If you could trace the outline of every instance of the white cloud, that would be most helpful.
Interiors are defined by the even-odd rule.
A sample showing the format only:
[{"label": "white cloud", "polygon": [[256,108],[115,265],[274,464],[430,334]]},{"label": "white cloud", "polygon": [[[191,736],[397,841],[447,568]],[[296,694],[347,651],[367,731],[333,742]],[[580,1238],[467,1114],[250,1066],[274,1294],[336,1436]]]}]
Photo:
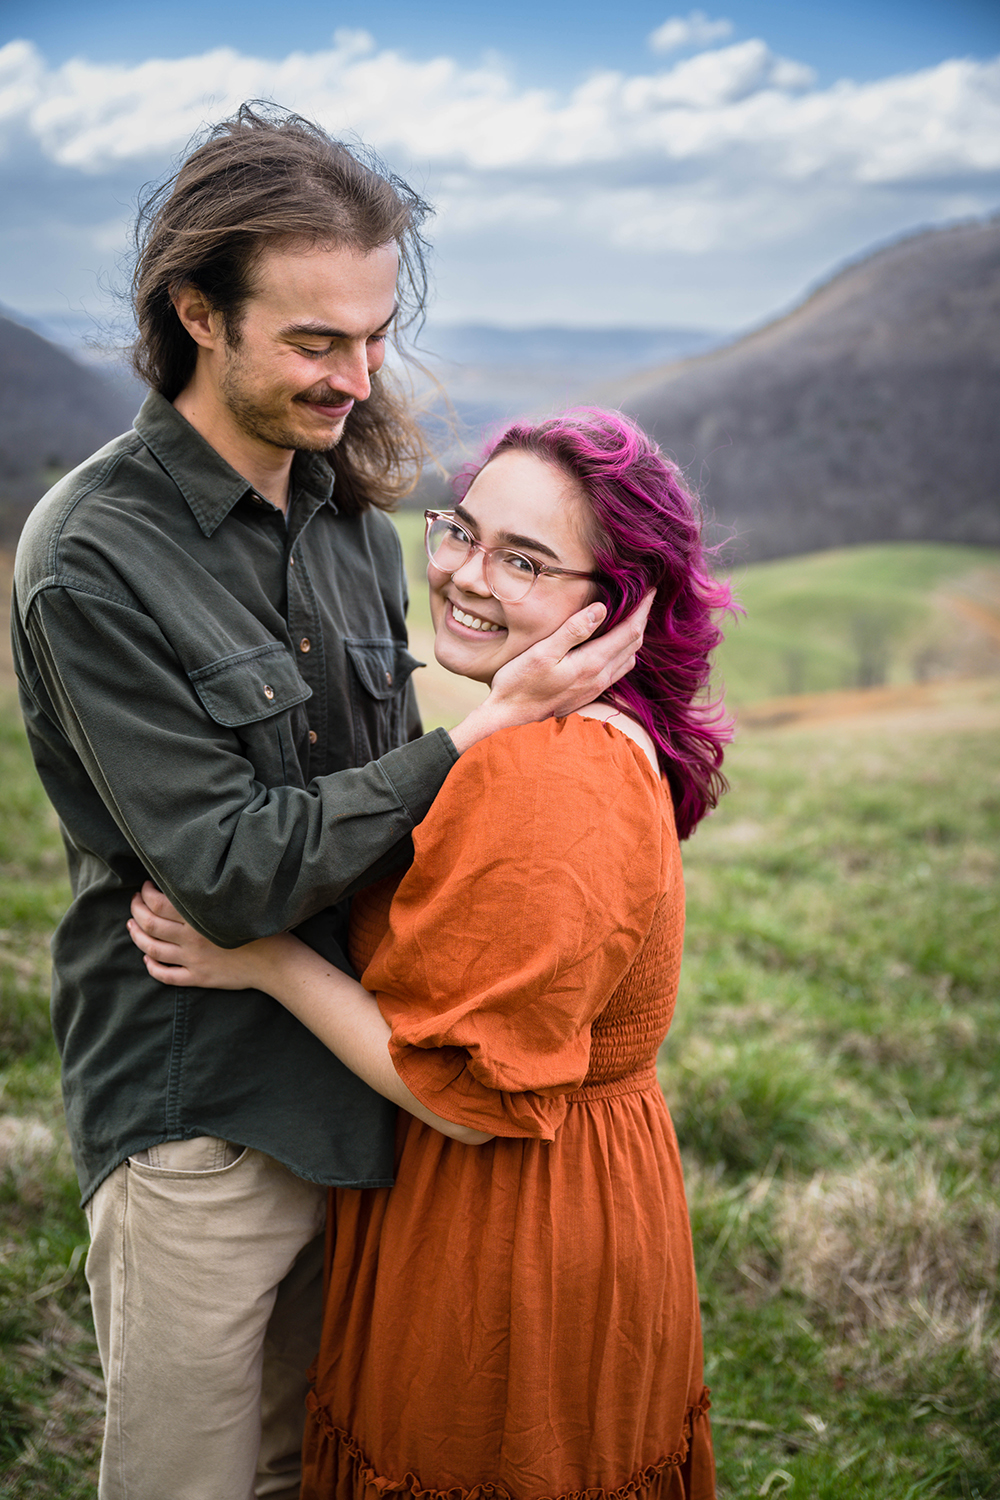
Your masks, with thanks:
[{"label": "white cloud", "polygon": [[669,18],[648,37],[649,44],[654,51],[664,53],[692,46],[706,46],[730,36],[733,30],[733,23],[727,19],[711,20],[702,10],[693,10],[685,17],[674,16]]},{"label": "white cloud", "polygon": [[[244,98],[272,98],[317,120],[335,133],[355,132],[384,153],[438,203],[437,239],[445,256],[483,255],[486,243],[506,246],[500,262],[546,263],[618,264],[625,284],[631,257],[675,256],[675,264],[718,255],[737,268],[742,257],[801,246],[800,264],[828,263],[872,240],[947,216],[959,202],[981,213],[1000,198],[1000,61],[951,60],[921,71],[860,84],[849,81],[818,89],[811,69],[775,54],[759,38],[708,49],[645,73],[597,72],[568,92],[520,87],[507,64],[494,57],[471,69],[446,56],[417,60],[381,47],[364,31],[338,30],[328,49],[267,62],[227,47],[182,59],[151,59],[132,67],[74,61],[52,68],[31,44],[17,40],[0,49],[0,172],[23,188],[28,153],[63,182],[113,182],[124,221],[129,210],[120,186],[159,173],[205,123],[230,115]],[[719,40],[722,23],[697,12],[667,22],[658,31],[698,45]],[[101,208],[101,245],[109,243],[108,212]],[[13,214],[5,231],[9,245],[19,230]],[[92,228],[80,235],[99,251]]]},{"label": "white cloud", "polygon": [[0,121],[14,119],[22,115],[36,99],[40,91],[44,72],[44,62],[30,42],[16,40],[0,47]]},{"label": "white cloud", "polygon": [[709,172],[734,152],[758,177],[795,179],[831,170],[858,182],[902,180],[945,171],[979,173],[1000,168],[1000,62],[950,61],[931,69],[865,84],[842,82],[820,91],[809,68],[773,54],[762,40],[751,40],[697,54],[647,76],[599,72],[562,97],[549,90],[519,88],[499,62],[467,70],[448,57],[415,62],[391,50],[378,51],[366,33],[340,31],[331,50],[313,54],[293,53],[275,64],[225,48],[182,59],[152,60],[130,67],[72,61],[50,70],[31,44],[17,41],[0,50],[0,117],[29,133],[50,161],[91,174],[178,151],[206,121],[222,117],[246,98],[270,97],[313,115],[335,130],[353,129],[383,149],[441,169],[453,164],[478,172],[515,169],[552,174],[554,191],[560,171],[612,163],[656,173],[677,162],[699,160]]}]

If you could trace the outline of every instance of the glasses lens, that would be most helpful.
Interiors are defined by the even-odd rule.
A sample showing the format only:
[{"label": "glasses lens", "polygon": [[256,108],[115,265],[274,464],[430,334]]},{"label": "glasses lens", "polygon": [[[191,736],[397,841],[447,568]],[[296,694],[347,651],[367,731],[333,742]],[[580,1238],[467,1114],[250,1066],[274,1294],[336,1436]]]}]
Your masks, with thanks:
[{"label": "glasses lens", "polygon": [[535,569],[528,557],[516,552],[496,548],[487,557],[487,580],[494,595],[503,602],[518,602],[526,597],[537,577]]},{"label": "glasses lens", "polygon": [[470,539],[462,527],[446,518],[439,517],[430,522],[427,532],[426,543],[427,554],[432,562],[444,572],[454,572],[462,566],[469,555],[470,547]]}]

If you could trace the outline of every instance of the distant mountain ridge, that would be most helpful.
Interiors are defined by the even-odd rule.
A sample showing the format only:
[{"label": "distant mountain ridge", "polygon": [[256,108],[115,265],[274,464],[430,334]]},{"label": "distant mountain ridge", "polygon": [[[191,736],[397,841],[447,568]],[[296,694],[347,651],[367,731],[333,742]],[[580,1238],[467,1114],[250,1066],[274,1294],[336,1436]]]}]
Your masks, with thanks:
[{"label": "distant mountain ridge", "polygon": [[707,330],[687,327],[636,327],[632,326],[578,327],[551,325],[511,327],[481,323],[436,324],[431,321],[419,341],[433,355],[460,365],[499,367],[579,364],[637,369],[698,353],[719,342],[721,335]]},{"label": "distant mountain ridge", "polygon": [[731,554],[757,560],[861,543],[918,540],[1000,545],[1000,219],[926,232],[889,246],[842,270],[790,314],[721,349],[603,389],[603,397],[633,414],[688,471],[721,530],[736,532]]},{"label": "distant mountain ridge", "polygon": [[[0,306],[0,543],[12,545],[30,508],[60,472],[72,467],[130,425],[145,392],[121,365],[101,364],[74,354],[53,341],[57,321],[26,318]],[[423,333],[419,354],[447,386],[461,418],[475,429],[542,404],[560,405],[578,399],[585,386],[701,350],[716,342],[720,335],[692,328],[567,328],[562,326],[511,328],[483,324],[432,325]],[[89,320],[78,320],[77,337],[94,329]]]},{"label": "distant mountain ridge", "polygon": [[[855,544],[915,540],[1000,546],[1000,219],[923,232],[844,268],[791,313],[722,348],[699,353],[720,336],[701,329],[428,326],[418,351],[445,384],[461,418],[475,428],[589,399],[630,410],[687,469],[720,533],[736,535],[728,555],[760,560]],[[12,544],[28,509],[55,477],[130,425],[142,395],[122,372],[86,365],[14,320],[0,317],[0,543]],[[429,468],[412,503],[446,502],[448,490]]]},{"label": "distant mountain ridge", "polygon": [[726,337],[716,331],[687,327],[571,327],[560,325],[510,327],[473,323],[437,325],[431,320],[420,335],[417,355],[445,386],[456,413],[478,438],[480,429],[517,416],[578,403],[588,388],[600,382],[626,377],[714,347]]}]

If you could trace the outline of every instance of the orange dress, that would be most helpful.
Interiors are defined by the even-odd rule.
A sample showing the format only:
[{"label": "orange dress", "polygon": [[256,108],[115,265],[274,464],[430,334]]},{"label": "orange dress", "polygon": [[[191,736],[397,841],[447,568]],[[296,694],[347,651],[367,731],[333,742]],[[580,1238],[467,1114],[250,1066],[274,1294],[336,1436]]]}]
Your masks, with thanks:
[{"label": "orange dress", "polygon": [[406,1085],[431,1111],[496,1137],[484,1146],[462,1145],[400,1112],[394,1188],[332,1192],[324,1329],[309,1400],[302,1500],[540,1500],[544,1497],[711,1500],[715,1489],[690,1231],[676,1138],[656,1077],[655,1058],[672,1016],[681,958],[684,889],[670,797],[640,748],[610,725],[575,716],[497,733],[461,756],[414,839],[415,860],[394,891],[385,882],[355,900],[352,945],[356,962],[392,1029],[391,1056]]}]

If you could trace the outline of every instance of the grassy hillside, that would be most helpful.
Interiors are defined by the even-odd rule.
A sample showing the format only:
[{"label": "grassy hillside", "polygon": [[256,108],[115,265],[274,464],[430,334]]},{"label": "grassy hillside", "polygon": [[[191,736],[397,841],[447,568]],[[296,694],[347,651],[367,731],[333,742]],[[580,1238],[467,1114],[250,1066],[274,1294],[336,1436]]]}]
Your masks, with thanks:
[{"label": "grassy hillside", "polygon": [[839,549],[737,569],[732,580],[747,614],[730,631],[719,656],[720,673],[736,706],[776,695],[927,681],[951,675],[975,675],[1000,669],[1000,549],[910,543]]}]

